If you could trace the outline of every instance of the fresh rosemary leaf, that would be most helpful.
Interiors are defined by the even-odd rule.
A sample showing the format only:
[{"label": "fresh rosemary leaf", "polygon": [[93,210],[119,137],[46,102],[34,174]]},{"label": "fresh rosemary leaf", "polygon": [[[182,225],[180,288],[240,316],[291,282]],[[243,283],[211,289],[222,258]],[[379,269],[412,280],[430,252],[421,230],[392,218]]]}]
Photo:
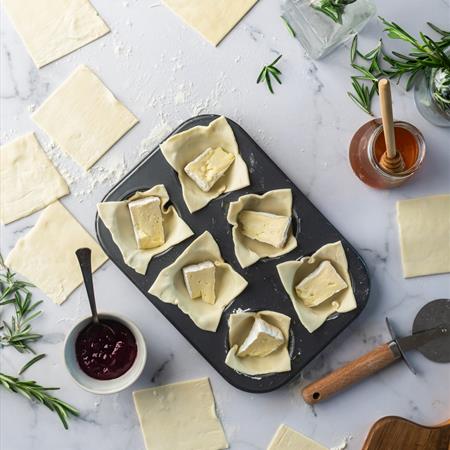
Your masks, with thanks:
[{"label": "fresh rosemary leaf", "polygon": [[356,56],[357,52],[357,48],[358,36],[356,33],[352,41],[350,55],[350,59],[351,63],[354,63]]},{"label": "fresh rosemary leaf", "polygon": [[257,80],[257,84],[263,81],[265,82],[270,92],[274,94],[272,82],[272,76],[279,84],[283,84],[279,76],[283,73],[275,66],[283,55],[279,55],[273,62],[268,65],[264,66],[258,76]]},{"label": "fresh rosemary leaf", "polygon": [[34,364],[45,357],[47,355],[45,354],[39,354],[26,363],[20,370],[18,374],[19,375],[21,375],[29,368]]},{"label": "fresh rosemary leaf", "polygon": [[450,36],[450,32],[448,31],[446,31],[429,22],[427,22],[427,25],[436,32],[444,37],[448,37]]},{"label": "fresh rosemary leaf", "polygon": [[280,16],[285,25],[291,36],[295,38],[296,37],[296,33],[295,31],[290,24],[286,18],[282,16]]}]

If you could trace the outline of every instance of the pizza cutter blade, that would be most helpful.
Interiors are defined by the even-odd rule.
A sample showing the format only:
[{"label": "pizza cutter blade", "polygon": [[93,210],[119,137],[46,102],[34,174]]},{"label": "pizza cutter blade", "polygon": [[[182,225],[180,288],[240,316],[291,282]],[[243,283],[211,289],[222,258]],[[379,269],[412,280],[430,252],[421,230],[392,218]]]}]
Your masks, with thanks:
[{"label": "pizza cutter blade", "polygon": [[377,372],[388,366],[398,359],[402,359],[415,375],[415,370],[408,360],[406,354],[409,350],[417,350],[430,360],[435,362],[446,363],[450,362],[450,299],[438,299],[428,303],[419,311],[414,320],[411,336],[397,337],[390,321],[386,318],[388,329],[392,337],[391,341],[378,347],[366,354],[305,387],[301,393],[307,403],[313,404],[323,400]]}]

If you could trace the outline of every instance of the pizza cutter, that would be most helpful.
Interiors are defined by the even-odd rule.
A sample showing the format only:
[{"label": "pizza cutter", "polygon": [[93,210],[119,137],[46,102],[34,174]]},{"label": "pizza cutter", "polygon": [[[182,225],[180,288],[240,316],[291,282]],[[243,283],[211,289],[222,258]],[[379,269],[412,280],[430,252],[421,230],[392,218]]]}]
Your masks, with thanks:
[{"label": "pizza cutter", "polygon": [[302,392],[302,396],[307,403],[314,404],[324,400],[390,365],[401,358],[415,375],[415,370],[407,358],[406,353],[411,350],[417,350],[429,360],[440,363],[450,363],[450,299],[438,299],[428,303],[419,311],[414,320],[411,335],[404,337],[397,337],[390,320],[386,317],[386,321],[392,340],[378,347],[366,354],[305,387]]}]

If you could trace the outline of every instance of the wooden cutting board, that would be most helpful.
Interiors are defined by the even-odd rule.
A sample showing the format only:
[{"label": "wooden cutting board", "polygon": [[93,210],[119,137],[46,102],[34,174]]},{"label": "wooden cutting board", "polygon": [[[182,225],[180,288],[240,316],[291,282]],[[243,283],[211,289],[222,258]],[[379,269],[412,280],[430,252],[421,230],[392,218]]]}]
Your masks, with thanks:
[{"label": "wooden cutting board", "polygon": [[440,425],[432,427],[420,425],[406,419],[399,417],[392,416],[382,418],[375,423],[370,430],[367,437],[362,450],[450,450],[450,419]]}]

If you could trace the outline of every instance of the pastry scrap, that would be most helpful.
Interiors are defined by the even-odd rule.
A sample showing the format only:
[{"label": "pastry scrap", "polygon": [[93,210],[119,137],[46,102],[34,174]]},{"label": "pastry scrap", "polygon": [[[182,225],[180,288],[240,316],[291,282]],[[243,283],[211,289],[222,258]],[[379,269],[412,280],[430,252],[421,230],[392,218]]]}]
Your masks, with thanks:
[{"label": "pastry scrap", "polygon": [[[176,305],[200,328],[207,331],[215,332],[220,321],[224,309],[244,290],[248,283],[243,277],[233,270],[229,264],[225,263],[221,255],[219,247],[210,233],[206,231],[192,242],[174,262],[162,270],[148,292],[164,302]],[[203,290],[208,287],[202,296],[202,300],[198,299],[196,290],[193,282],[200,279]],[[200,266],[200,270],[191,278],[189,274],[195,273],[192,266]],[[189,268],[187,282],[184,269]],[[214,273],[211,266],[205,262],[213,263],[214,267]],[[214,302],[212,294],[212,287],[214,287]]]},{"label": "pastry scrap", "polygon": [[180,450],[184,449],[197,450],[222,450],[228,448],[227,440],[222,426],[216,414],[214,396],[208,378],[194,380],[145,389],[133,392],[133,398],[145,444],[147,450]]},{"label": "pastry scrap", "polygon": [[311,256],[301,258],[299,261],[289,261],[277,265],[277,270],[283,285],[290,298],[302,324],[311,333],[321,326],[329,316],[336,312],[343,313],[351,311],[357,307],[348,270],[348,263],[342,243],[339,241],[334,243],[324,245]]},{"label": "pastry scrap", "polygon": [[40,68],[76,50],[110,32],[108,27],[88,0],[3,0],[2,4],[26,47],[36,66]]},{"label": "pastry scrap", "polygon": [[191,213],[204,208],[208,203],[222,194],[240,189],[249,185],[250,183],[247,167],[239,152],[238,145],[232,130],[225,117],[219,117],[206,126],[197,126],[185,131],[173,135],[160,145],[163,156],[178,174],[185,203]]},{"label": "pastry scrap", "polygon": [[232,226],[232,233],[236,257],[242,267],[248,267],[262,258],[282,256],[297,247],[297,241],[293,234],[291,225],[292,209],[292,191],[288,189],[279,189],[267,192],[263,195],[251,194],[242,196],[236,201],[230,203],[227,219]]},{"label": "pastry scrap", "polygon": [[19,239],[15,246],[6,259],[6,264],[12,271],[20,273],[40,289],[52,300],[58,304],[63,303],[69,296],[82,282],[82,278],[75,252],[78,248],[89,247],[92,251],[92,271],[96,270],[107,261],[107,257],[97,243],[78,222],[59,202],[55,202],[43,210],[36,224],[23,238]]},{"label": "pastry scrap", "polygon": [[160,198],[155,196],[147,197],[131,201],[128,205],[138,248],[143,249],[149,249],[158,247],[164,244],[165,240],[163,221]]},{"label": "pastry scrap", "polygon": [[59,147],[87,171],[126,133],[138,123],[138,119],[120,102],[95,74],[86,65],[80,65],[70,76],[32,115],[33,121],[46,132]]},{"label": "pastry scrap", "polygon": [[401,201],[397,202],[397,218],[399,230],[403,273],[405,278],[450,272],[450,194],[444,194]]},{"label": "pastry scrap", "polygon": [[163,3],[182,19],[189,26],[197,31],[208,41],[216,47],[222,40],[237,24],[258,0],[216,0],[212,1],[208,0],[163,0]]},{"label": "pastry scrap", "polygon": [[229,327],[229,343],[230,349],[224,362],[237,372],[249,375],[258,375],[289,371],[291,367],[291,361],[288,350],[290,322],[290,317],[274,311],[262,311],[258,312],[238,312],[230,315],[228,323]]},{"label": "pastry scrap", "polygon": [[0,147],[0,219],[2,223],[7,224],[31,214],[49,205],[58,199],[68,194],[69,190],[67,184],[47,156],[33,133],[30,133]]},{"label": "pastry scrap", "polygon": [[209,148],[192,161],[185,166],[184,170],[186,173],[197,185],[202,191],[207,192],[211,189],[218,180],[223,176],[234,161],[235,158],[233,154],[227,152],[220,147],[215,148]]},{"label": "pastry scrap", "polygon": [[268,450],[328,450],[327,448],[306,436],[283,424],[280,425],[272,439],[267,449]]},{"label": "pastry scrap", "polygon": [[185,284],[191,299],[195,299],[199,298],[203,301],[210,304],[214,304],[216,299],[215,292],[215,265],[210,261],[206,261],[198,264],[193,264],[182,268]]},{"label": "pastry scrap", "polygon": [[97,208],[99,217],[110,232],[115,243],[118,247],[126,264],[134,269],[137,273],[145,274],[148,265],[153,257],[165,251],[193,235],[192,229],[178,216],[174,206],[166,207],[170,199],[167,191],[164,185],[157,185],[144,192],[137,192],[129,200],[98,203]]}]

